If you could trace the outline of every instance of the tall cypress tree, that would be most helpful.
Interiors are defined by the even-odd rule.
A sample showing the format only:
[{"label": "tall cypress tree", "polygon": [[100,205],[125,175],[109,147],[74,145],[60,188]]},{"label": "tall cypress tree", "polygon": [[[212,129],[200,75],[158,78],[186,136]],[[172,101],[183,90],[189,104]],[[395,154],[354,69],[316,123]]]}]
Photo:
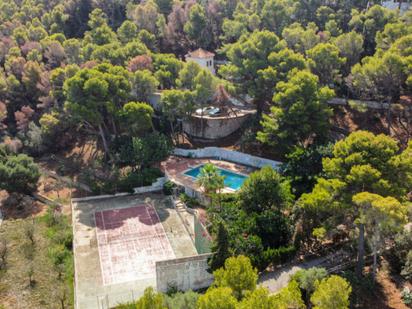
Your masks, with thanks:
[{"label": "tall cypress tree", "polygon": [[212,247],[212,251],[214,254],[209,260],[209,266],[211,271],[213,271],[222,267],[223,267],[226,259],[231,256],[229,249],[228,232],[223,222],[219,222],[217,235]]}]

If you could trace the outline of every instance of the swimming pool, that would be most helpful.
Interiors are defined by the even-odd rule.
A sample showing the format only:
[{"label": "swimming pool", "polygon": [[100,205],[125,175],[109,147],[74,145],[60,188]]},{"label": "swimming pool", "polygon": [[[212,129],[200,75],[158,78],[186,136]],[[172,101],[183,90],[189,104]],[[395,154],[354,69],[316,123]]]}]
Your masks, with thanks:
[{"label": "swimming pool", "polygon": [[[221,175],[225,177],[224,181],[224,185],[229,188],[233,190],[237,190],[241,187],[244,182],[244,181],[249,177],[244,175],[233,172],[217,167],[218,171]],[[185,172],[184,175],[186,175],[197,179],[199,177],[200,171],[203,167],[205,165],[200,165]]]}]

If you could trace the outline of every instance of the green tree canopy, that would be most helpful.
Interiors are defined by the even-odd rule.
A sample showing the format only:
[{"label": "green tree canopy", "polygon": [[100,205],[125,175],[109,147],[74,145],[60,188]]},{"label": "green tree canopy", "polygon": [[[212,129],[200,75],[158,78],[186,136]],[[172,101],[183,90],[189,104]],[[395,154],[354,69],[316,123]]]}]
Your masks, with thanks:
[{"label": "green tree canopy", "polygon": [[131,89],[129,79],[129,74],[124,68],[107,64],[101,64],[91,69],[85,68],[80,70],[72,77],[68,78],[65,82],[63,87],[66,98],[65,106],[66,110],[70,112],[72,116],[80,120],[80,121],[93,129],[97,129],[102,139],[106,154],[108,154],[108,145],[106,137],[106,131],[103,126],[103,122],[113,119],[116,109],[121,108],[129,96]]},{"label": "green tree canopy", "polygon": [[224,266],[225,260],[231,256],[229,249],[229,245],[228,232],[223,222],[220,222],[218,228],[217,235],[216,233],[216,238],[213,243],[212,252],[214,253],[208,262],[211,270],[214,271]]},{"label": "green tree canopy", "polygon": [[153,288],[151,287],[150,287],[145,289],[143,296],[136,302],[136,308],[139,309],[166,309],[165,302],[163,295],[160,293],[155,292]]},{"label": "green tree canopy", "polygon": [[240,256],[228,258],[225,262],[224,268],[218,269],[213,273],[215,280],[212,286],[219,288],[230,288],[233,293],[236,299],[240,300],[244,297],[246,292],[255,290],[257,282],[258,277],[257,270],[253,268],[249,259],[249,258],[240,255]]},{"label": "green tree canopy", "polygon": [[323,268],[312,267],[308,269],[300,270],[292,276],[292,280],[294,280],[298,283],[301,290],[305,292],[306,297],[307,301],[315,290],[320,281],[328,276],[328,272]]},{"label": "green tree canopy", "polygon": [[184,28],[185,33],[187,34],[189,39],[195,43],[195,45],[204,48],[208,48],[211,43],[212,38],[211,36],[212,34],[208,25],[208,20],[204,6],[197,3],[190,7],[187,23],[185,23]]},{"label": "green tree canopy", "polygon": [[345,74],[349,73],[352,66],[359,62],[363,51],[363,47],[364,41],[362,34],[357,33],[353,31],[346,33],[340,35],[333,40],[333,42],[339,50],[340,56],[346,60],[345,65]]},{"label": "green tree canopy", "polygon": [[293,196],[291,192],[290,183],[286,180],[270,166],[264,166],[261,170],[251,173],[244,183],[238,194],[243,208],[250,212],[261,212],[267,210],[275,210],[282,211],[289,208],[293,201]]},{"label": "green tree canopy", "polygon": [[124,105],[121,111],[121,116],[125,121],[125,129],[130,131],[134,135],[138,135],[144,133],[153,128],[152,117],[154,113],[153,108],[149,105],[145,103],[135,102],[129,102]]},{"label": "green tree canopy", "polygon": [[407,221],[407,210],[406,206],[401,204],[398,200],[392,197],[383,197],[377,194],[373,194],[368,192],[362,192],[353,196],[353,201],[359,210],[358,222],[365,226],[366,234],[372,249],[373,257],[373,275],[375,275],[377,270],[377,257],[382,246],[383,246],[385,239],[388,235],[392,235],[397,231],[401,230]]},{"label": "green tree canopy", "polygon": [[281,148],[284,152],[288,152],[295,145],[305,146],[308,142],[315,141],[321,142],[327,139],[329,124],[329,118],[331,111],[327,105],[327,101],[333,97],[334,93],[331,89],[319,86],[317,77],[309,72],[305,71],[299,71],[293,73],[287,82],[279,82],[276,87],[277,92],[273,98],[275,106],[271,107],[271,113],[268,115],[263,115],[262,126],[262,130],[258,132],[257,139],[262,142]]},{"label": "green tree canopy", "polygon": [[349,297],[351,293],[352,289],[350,285],[346,280],[341,277],[333,275],[328,278],[322,280],[318,285],[311,298],[311,301],[314,306],[313,309],[328,309],[332,308],[341,309],[349,309]]},{"label": "green tree canopy", "polygon": [[290,308],[295,309],[302,309],[306,308],[306,307],[302,299],[302,294],[299,288],[298,284],[295,280],[291,280],[287,286],[281,289],[278,293],[273,296],[274,302],[273,300],[274,307],[271,308],[288,309]]},{"label": "green tree canopy", "polygon": [[273,32],[267,31],[256,31],[251,34],[244,35],[236,42],[225,47],[226,54],[231,63],[221,67],[219,73],[224,77],[235,84],[242,91],[252,96],[257,103],[261,104],[268,100],[272,97],[274,83],[268,87],[267,83],[261,83],[260,76],[260,72],[268,67],[268,58],[271,53],[280,51],[283,46],[279,41],[279,38]]},{"label": "green tree canopy", "polygon": [[355,207],[352,200],[357,193],[366,192],[372,193],[401,200],[405,198],[411,187],[412,173],[411,156],[410,158],[411,145],[401,153],[396,141],[390,137],[383,135],[377,135],[364,131],[358,131],[350,134],[347,138],[336,143],[334,147],[332,158],[323,158],[323,170],[325,178],[320,177],[311,193],[302,195],[297,204],[305,211],[305,223],[312,226],[327,225],[335,226],[351,215],[358,225],[359,230],[358,239],[358,274],[360,274],[363,266],[365,224],[362,220],[363,215],[359,208]]},{"label": "green tree canopy", "polygon": [[335,45],[328,43],[320,43],[311,49],[307,51],[307,55],[310,60],[309,64],[314,74],[316,74],[319,78],[320,83],[324,85],[330,85],[334,83],[334,81],[338,80],[340,69],[344,63],[345,63],[346,59],[339,56],[340,51]]},{"label": "green tree canopy", "polygon": [[231,288],[227,287],[219,287],[217,288],[210,288],[205,294],[200,296],[197,303],[197,309],[236,309],[238,303],[236,299],[232,294]]},{"label": "green tree canopy", "polygon": [[133,95],[136,99],[136,100],[144,102],[149,102],[149,98],[156,90],[159,84],[158,80],[153,75],[149,70],[137,70],[132,76],[131,80],[131,84]]},{"label": "green tree canopy", "polygon": [[0,188],[9,192],[10,193],[16,192],[17,193],[29,194],[37,190],[37,182],[38,182],[40,175],[40,171],[38,165],[34,162],[32,158],[24,154],[8,154],[4,149],[0,149],[1,152],[0,157]]}]

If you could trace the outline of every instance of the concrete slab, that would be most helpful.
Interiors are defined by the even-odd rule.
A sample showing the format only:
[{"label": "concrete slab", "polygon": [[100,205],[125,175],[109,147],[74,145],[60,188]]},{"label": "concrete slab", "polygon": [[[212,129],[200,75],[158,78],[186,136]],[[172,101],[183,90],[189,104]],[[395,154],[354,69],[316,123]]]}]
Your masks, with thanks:
[{"label": "concrete slab", "polygon": [[[112,209],[124,209],[136,207],[136,205],[149,204],[155,209],[162,227],[176,258],[197,255],[196,250],[177,213],[169,199],[160,194],[149,194],[147,195],[137,195],[98,200],[73,203],[73,220],[75,271],[75,285],[76,309],[110,308],[120,303],[131,301],[141,296],[145,288],[149,286],[156,287],[156,274],[154,270],[141,278],[132,278],[119,284],[116,280],[104,283],[97,239],[95,213]],[[118,237],[128,237],[127,233],[121,232]],[[128,243],[126,239],[122,242]]]}]

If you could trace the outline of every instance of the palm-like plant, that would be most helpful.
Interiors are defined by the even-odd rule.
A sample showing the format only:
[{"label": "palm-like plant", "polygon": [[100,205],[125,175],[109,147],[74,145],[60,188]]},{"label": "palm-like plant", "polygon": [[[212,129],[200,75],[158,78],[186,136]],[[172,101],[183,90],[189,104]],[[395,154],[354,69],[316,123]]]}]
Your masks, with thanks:
[{"label": "palm-like plant", "polygon": [[198,185],[203,188],[204,192],[208,195],[215,193],[219,191],[224,188],[224,176],[220,175],[217,168],[212,164],[210,163],[206,163],[200,171],[199,178],[198,176],[197,183]]}]

